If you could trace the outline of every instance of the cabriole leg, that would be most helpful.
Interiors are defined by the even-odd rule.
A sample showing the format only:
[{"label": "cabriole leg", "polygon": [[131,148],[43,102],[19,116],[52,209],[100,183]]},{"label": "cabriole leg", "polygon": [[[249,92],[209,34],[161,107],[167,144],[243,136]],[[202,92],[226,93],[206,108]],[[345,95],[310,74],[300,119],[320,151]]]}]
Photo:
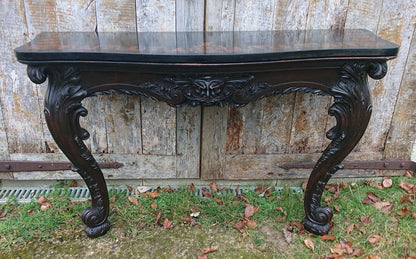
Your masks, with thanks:
[{"label": "cabriole leg", "polygon": [[357,63],[347,64],[341,69],[339,81],[331,89],[331,94],[334,98],[334,103],[329,110],[329,115],[335,116],[337,122],[336,126],[327,132],[327,137],[332,140],[328,147],[324,150],[323,154],[316,164],[310,176],[306,189],[304,203],[305,212],[306,216],[303,221],[305,227],[308,231],[320,235],[326,235],[330,229],[330,221],[333,215],[330,207],[321,207],[321,199],[325,186],[333,174],[342,167],[341,163],[347,155],[351,152],[362,136],[368,124],[370,117],[372,108],[370,95],[368,87],[367,74],[376,79],[380,79],[385,75],[387,68],[386,63],[372,63]]},{"label": "cabriole leg", "polygon": [[83,142],[90,134],[84,129],[80,127],[79,120],[80,116],[87,116],[87,110],[82,106],[81,102],[87,95],[87,91],[82,88],[80,82],[80,73],[75,67],[69,66],[39,67],[37,66],[28,66],[28,72],[29,76],[34,83],[42,83],[48,76],[49,80],[48,87],[45,99],[45,115],[47,124],[52,135],[57,144],[63,152],[74,165],[74,171],[78,172],[87,184],[92,198],[92,207],[85,210],[82,215],[82,219],[87,226],[85,230],[88,237],[96,237],[104,235],[109,230],[110,225],[107,219],[109,212],[109,202],[106,184],[102,172],[94,158]]}]

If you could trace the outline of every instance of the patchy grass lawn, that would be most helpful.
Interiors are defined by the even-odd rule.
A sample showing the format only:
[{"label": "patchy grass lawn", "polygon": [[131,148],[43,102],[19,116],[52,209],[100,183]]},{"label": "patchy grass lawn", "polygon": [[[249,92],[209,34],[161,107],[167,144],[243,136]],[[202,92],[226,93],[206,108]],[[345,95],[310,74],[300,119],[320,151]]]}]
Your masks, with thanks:
[{"label": "patchy grass lawn", "polygon": [[344,183],[329,185],[323,199],[334,211],[333,223],[334,227],[327,236],[321,237],[306,233],[300,223],[303,216],[303,194],[291,191],[287,188],[278,192],[272,188],[262,187],[236,196],[212,184],[203,197],[193,195],[193,185],[181,188],[176,192],[168,188],[127,197],[120,194],[111,194],[111,217],[112,229],[103,237],[92,239],[85,236],[80,214],[90,204],[86,202],[71,202],[68,198],[51,193],[43,203],[43,210],[37,201],[25,204],[18,204],[12,199],[8,204],[0,206],[0,251],[2,258],[53,257],[83,258],[88,257],[126,257],[131,256],[142,258],[209,258],[283,258],[416,258],[416,206],[414,201],[416,188],[416,177],[396,177],[379,183],[370,181],[351,184]]}]

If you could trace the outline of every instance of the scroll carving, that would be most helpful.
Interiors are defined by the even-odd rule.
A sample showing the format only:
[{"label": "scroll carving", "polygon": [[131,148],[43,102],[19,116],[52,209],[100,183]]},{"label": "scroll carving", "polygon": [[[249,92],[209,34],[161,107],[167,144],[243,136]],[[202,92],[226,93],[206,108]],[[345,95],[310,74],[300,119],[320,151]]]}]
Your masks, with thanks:
[{"label": "scroll carving", "polygon": [[330,221],[333,215],[330,208],[321,206],[321,198],[326,184],[334,173],[339,169],[343,167],[341,163],[346,156],[350,153],[362,136],[367,126],[371,114],[372,108],[370,94],[368,89],[367,74],[376,79],[380,79],[386,74],[387,68],[386,63],[370,62],[372,63],[351,63],[347,64],[341,69],[339,81],[331,88],[330,93],[334,98],[334,103],[329,109],[329,115],[335,116],[337,125],[327,132],[327,137],[332,141],[324,151],[321,157],[316,164],[310,176],[306,190],[305,197],[305,210],[306,216],[304,220],[305,228],[314,233],[322,235],[327,233],[330,228]]},{"label": "scroll carving", "polygon": [[101,236],[107,232],[110,227],[108,220],[109,204],[107,190],[102,173],[97,163],[83,141],[88,139],[89,135],[88,131],[80,127],[79,120],[81,116],[84,117],[88,114],[87,110],[82,106],[81,102],[88,94],[86,90],[82,88],[80,78],[80,73],[75,67],[69,66],[56,66],[52,67],[32,66],[28,66],[28,72],[31,80],[35,83],[40,83],[49,78],[49,82],[45,100],[45,107],[44,112],[48,126],[55,141],[68,158],[74,165],[73,170],[79,173],[86,183],[90,191],[92,199],[92,208],[87,208],[82,215],[82,219],[87,226],[85,231],[88,236],[93,237]]}]

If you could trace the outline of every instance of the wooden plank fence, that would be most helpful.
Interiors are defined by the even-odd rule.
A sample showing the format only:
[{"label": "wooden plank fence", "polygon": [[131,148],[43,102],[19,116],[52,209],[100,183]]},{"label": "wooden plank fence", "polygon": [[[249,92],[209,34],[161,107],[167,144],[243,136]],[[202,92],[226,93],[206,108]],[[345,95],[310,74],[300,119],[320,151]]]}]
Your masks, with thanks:
[{"label": "wooden plank fence", "polygon": [[[43,100],[47,84],[37,85],[30,82],[26,75],[25,66],[17,62],[13,52],[14,48],[32,39],[40,31],[187,31],[280,30],[366,28],[386,39],[401,45],[398,58],[388,63],[389,71],[384,79],[376,82],[370,79],[370,84],[373,94],[373,114],[369,127],[362,140],[348,159],[353,160],[410,159],[416,137],[416,32],[416,2],[412,0],[379,1],[374,0],[137,0],[5,0],[0,2],[0,160],[25,160],[62,161],[66,160],[50,136],[43,117]],[[215,107],[186,107],[175,109],[145,97],[112,95],[88,99],[84,103],[90,114],[82,121],[82,125],[92,133],[87,145],[100,161],[118,161],[126,165],[120,170],[104,170],[105,176],[110,179],[191,178],[216,179],[279,179],[307,177],[308,172],[300,170],[286,171],[277,166],[282,163],[300,161],[314,161],[330,141],[324,136],[326,132],[336,121],[326,114],[332,100],[328,97],[321,97],[303,93],[294,93],[289,95],[269,97],[243,108]],[[78,176],[71,172],[16,172],[12,173],[0,173],[0,179],[70,179]],[[339,172],[339,176],[371,176],[398,173],[394,172],[375,172],[371,170]],[[106,44],[123,44],[122,40]]]}]

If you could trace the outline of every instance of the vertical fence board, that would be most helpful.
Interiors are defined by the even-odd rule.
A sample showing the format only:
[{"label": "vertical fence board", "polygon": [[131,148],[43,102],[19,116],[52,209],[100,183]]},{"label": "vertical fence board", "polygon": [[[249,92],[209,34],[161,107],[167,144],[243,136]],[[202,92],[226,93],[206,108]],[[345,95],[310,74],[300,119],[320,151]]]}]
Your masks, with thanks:
[{"label": "vertical fence board", "polygon": [[[176,154],[176,112],[174,108],[170,107],[165,103],[155,101],[148,98],[142,98],[141,106],[142,126],[142,146],[143,154],[164,155],[172,155]],[[175,31],[175,10],[176,6],[174,0],[169,0],[165,1],[159,0],[138,0],[136,3],[137,29],[139,32],[154,31]],[[176,46],[176,42],[167,41],[163,44],[170,43],[172,47]],[[139,37],[139,49],[143,43]],[[146,44],[151,44],[150,40],[146,39]]]},{"label": "vertical fence board", "polygon": [[30,82],[27,78],[25,65],[17,63],[13,50],[16,47],[22,44],[28,40],[28,31],[26,25],[25,7],[23,1],[1,1],[0,15],[1,19],[0,34],[0,53],[1,57],[0,66],[1,72],[0,81],[1,101],[4,123],[7,130],[9,153],[36,152],[44,152],[42,126],[40,119],[42,113],[38,104],[37,89]]},{"label": "vertical fence board", "polygon": [[[105,103],[106,130],[108,146],[108,153],[123,154],[142,154],[141,131],[141,125],[140,104],[141,100],[140,96],[128,96],[117,94],[100,97],[99,102]],[[116,32],[121,31],[136,32],[136,2],[129,0],[116,1],[106,0],[101,0],[96,2],[97,31],[102,32]],[[124,41],[128,41],[133,40],[120,38],[113,42],[100,42],[100,45],[122,45]],[[133,41],[137,39],[135,35]]]},{"label": "vertical fence board", "polygon": [[401,45],[398,57],[393,60],[388,62],[389,68],[386,77],[376,82],[372,92],[373,98],[373,114],[368,127],[362,139],[359,148],[360,152],[380,151],[383,152],[385,147],[385,143],[391,123],[394,109],[398,96],[400,84],[403,76],[405,63],[409,52],[409,48],[413,31],[413,25],[416,21],[416,4],[414,1],[400,0],[395,1],[383,1],[382,9],[377,30],[377,34],[384,39],[394,42]]},{"label": "vertical fence board", "polygon": [[416,136],[416,73],[416,26],[415,26],[407,60],[398,98],[399,101],[396,104],[391,126],[386,144],[385,153],[386,158],[391,159],[410,159],[413,146],[411,143],[415,142]]},{"label": "vertical fence board", "polygon": [[[176,108],[176,134],[177,154],[176,163],[177,169],[176,178],[198,178],[200,171],[200,163],[201,123],[201,106],[193,107],[187,107]],[[200,0],[189,1],[185,0],[176,0],[176,31],[204,31],[204,24],[205,2]],[[184,39],[185,43],[188,39]]]}]

